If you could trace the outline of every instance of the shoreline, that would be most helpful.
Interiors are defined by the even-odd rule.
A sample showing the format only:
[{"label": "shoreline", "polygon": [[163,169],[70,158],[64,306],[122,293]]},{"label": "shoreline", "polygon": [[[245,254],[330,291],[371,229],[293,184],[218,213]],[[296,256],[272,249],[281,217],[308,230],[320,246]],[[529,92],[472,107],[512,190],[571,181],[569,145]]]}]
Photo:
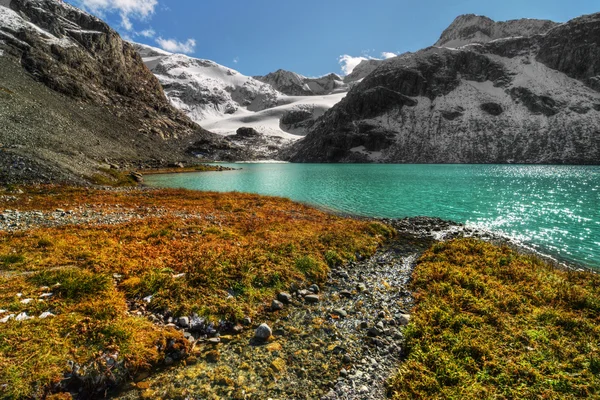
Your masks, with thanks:
[{"label": "shoreline", "polygon": [[[158,298],[154,292],[140,291],[132,279],[145,279],[143,274],[129,274],[103,266],[100,272],[111,275],[115,290],[127,296],[126,316],[146,324],[143,329],[166,333],[182,347],[165,347],[167,353],[152,362],[155,367],[149,377],[141,371],[126,370],[137,376],[134,393],[164,394],[167,389],[176,395],[179,389],[170,385],[178,374],[188,371],[204,371],[208,383],[221,396],[226,396],[217,382],[227,382],[226,387],[241,388],[245,386],[216,377],[220,367],[232,369],[244,363],[256,362],[260,368],[245,369],[243,373],[261,380],[259,370],[294,387],[298,382],[288,379],[303,379],[313,361],[312,357],[298,359],[299,367],[295,364],[284,367],[278,364],[287,352],[308,351],[307,355],[317,354],[313,344],[319,343],[320,353],[340,376],[317,373],[319,397],[338,400],[341,393],[354,393],[356,399],[365,398],[364,387],[372,387],[375,378],[379,389],[373,392],[381,395],[401,358],[389,355],[402,350],[404,337],[400,314],[409,315],[411,306],[396,308],[394,298],[405,298],[411,305],[413,293],[407,285],[420,254],[437,243],[462,237],[473,237],[498,245],[516,246],[518,253],[523,254],[523,248],[504,237],[437,218],[420,217],[394,220],[334,215],[286,199],[239,193],[222,193],[150,188],[105,189],[59,188],[55,187],[0,194],[2,205],[15,204],[11,211],[2,213],[0,220],[0,257],[0,266],[10,274],[0,274],[0,309],[15,297],[9,286],[18,281],[27,297],[40,290],[27,285],[45,270],[54,277],[63,277],[70,271],[86,271],[89,267],[74,259],[73,265],[65,269],[62,258],[54,271],[50,263],[37,270],[18,266],[31,257],[14,258],[13,274],[1,246],[4,241],[25,240],[33,234],[31,254],[45,257],[61,244],[55,241],[69,231],[105,235],[115,230],[115,239],[124,240],[126,231],[152,225],[152,230],[142,235],[126,233],[136,240],[151,240],[153,244],[140,254],[140,262],[152,262],[145,254],[164,246],[165,251],[189,240],[190,251],[215,235],[216,245],[222,246],[240,234],[231,230],[239,213],[263,212],[265,205],[277,208],[264,214],[265,221],[281,212],[286,224],[293,221],[295,228],[281,231],[283,238],[309,223],[318,224],[306,231],[306,238],[322,236],[312,229],[324,229],[328,236],[348,229],[329,230],[328,224],[346,221],[356,228],[360,226],[375,230],[378,245],[372,256],[353,260],[341,260],[339,250],[327,256],[331,265],[296,286],[288,281],[263,294],[254,305],[256,313],[248,325],[237,325],[241,319],[222,319],[214,326],[207,322],[195,331],[179,321],[183,315],[191,322],[196,317],[191,311],[165,312],[152,306]],[[169,269],[158,275],[169,292],[185,291],[180,286],[194,270]],[[269,321],[274,330],[273,340],[261,346],[249,346],[254,330],[262,321]],[[290,292],[293,302],[281,311],[271,311],[270,303],[281,290]],[[317,282],[322,286],[318,304],[309,303],[303,290]],[[211,297],[209,301],[236,301],[240,288]],[[14,323],[10,318],[5,323],[13,329],[20,329],[28,324],[44,324],[41,319]],[[70,375],[85,386],[93,377]],[[271,222],[252,225],[252,229],[269,229]],[[358,284],[370,276],[366,293]],[[11,312],[29,310],[16,302]],[[194,204],[205,204],[206,211],[193,211]],[[207,223],[204,234],[198,235],[196,226]],[[393,238],[382,230],[385,225],[396,232]],[[77,361],[77,368],[95,365]],[[103,383],[107,389],[116,385],[109,380]],[[215,295],[228,286],[213,288]],[[250,360],[239,359],[238,349]],[[283,269],[277,272],[278,279],[287,271]],[[350,363],[345,362],[347,354],[352,354]],[[353,340],[348,343],[339,340],[345,337]],[[404,268],[402,274],[395,273],[397,268]],[[6,230],[14,223],[16,231]],[[359,301],[366,309],[356,308]],[[216,356],[223,361],[210,361]],[[62,251],[72,249],[67,244]],[[328,332],[339,332],[330,337]]]}]

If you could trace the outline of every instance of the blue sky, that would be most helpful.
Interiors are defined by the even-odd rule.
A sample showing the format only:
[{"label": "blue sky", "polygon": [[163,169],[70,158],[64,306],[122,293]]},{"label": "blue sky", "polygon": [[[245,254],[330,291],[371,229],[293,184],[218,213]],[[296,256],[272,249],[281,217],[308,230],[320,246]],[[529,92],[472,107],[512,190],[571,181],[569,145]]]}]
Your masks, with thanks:
[{"label": "blue sky", "polygon": [[600,12],[600,3],[596,0],[509,0],[499,1],[477,0],[342,0],[67,0],[73,4],[82,7],[104,19],[123,36],[139,42],[215,61],[249,75],[262,75],[280,68],[294,71],[307,76],[317,76],[332,72],[341,73],[340,57],[345,55],[349,63],[359,56],[381,58],[383,53],[399,53],[418,50],[433,44],[457,15],[468,13],[485,15],[495,20],[526,18],[548,19],[563,22],[583,14]]}]

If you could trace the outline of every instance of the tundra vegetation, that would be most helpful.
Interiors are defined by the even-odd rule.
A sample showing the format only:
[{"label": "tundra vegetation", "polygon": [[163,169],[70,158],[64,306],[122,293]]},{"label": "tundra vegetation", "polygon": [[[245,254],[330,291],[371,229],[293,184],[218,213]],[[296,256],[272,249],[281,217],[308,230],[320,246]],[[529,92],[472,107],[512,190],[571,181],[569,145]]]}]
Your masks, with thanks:
[{"label": "tundra vegetation", "polygon": [[[37,226],[11,232],[0,232],[0,308],[12,314],[25,313],[36,318],[24,321],[11,320],[0,326],[0,383],[4,398],[42,397],[70,371],[69,363],[88,366],[104,354],[117,354],[132,376],[162,362],[167,341],[183,348],[188,345],[179,331],[159,325],[128,311],[128,305],[152,295],[148,308],[159,311],[169,310],[176,316],[194,312],[210,320],[237,320],[260,313],[274,295],[292,284],[324,283],[330,263],[338,263],[371,255],[393,230],[377,222],[339,217],[284,199],[237,193],[222,194],[179,190],[107,190],[56,187],[27,188],[23,193],[1,196],[0,209],[58,213],[63,220],[87,210],[104,215],[103,223],[69,224],[49,227]],[[144,216],[120,222],[106,223],[122,214]],[[56,316],[44,319],[37,317],[48,310]],[[40,297],[45,293],[54,293],[49,297]]]}]

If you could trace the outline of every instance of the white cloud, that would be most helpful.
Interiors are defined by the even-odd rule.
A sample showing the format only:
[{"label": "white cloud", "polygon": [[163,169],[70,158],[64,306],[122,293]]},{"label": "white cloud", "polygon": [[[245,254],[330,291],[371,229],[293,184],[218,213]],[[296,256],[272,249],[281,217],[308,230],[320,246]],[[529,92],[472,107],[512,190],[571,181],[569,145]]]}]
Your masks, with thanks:
[{"label": "white cloud", "polygon": [[369,56],[368,53],[375,50],[369,50],[367,51],[363,51],[363,56],[357,56],[343,55],[338,58],[338,63],[340,64],[342,73],[343,75],[347,75],[351,74],[354,69],[363,61],[368,60],[378,60],[391,58],[397,56],[397,54],[392,52],[382,52],[380,58]]},{"label": "white cloud", "polygon": [[339,57],[338,61],[341,67],[343,75],[347,75],[351,74],[354,69],[363,61],[366,60],[371,59],[371,57],[368,58],[363,56],[355,57],[348,55],[343,55]]},{"label": "white cloud", "polygon": [[180,42],[176,40],[172,39],[164,39],[160,37],[156,39],[156,41],[160,48],[166,51],[176,53],[181,53],[188,54],[193,53],[195,49],[196,43],[195,39],[190,38],[184,42]]},{"label": "white cloud", "polygon": [[128,31],[130,31],[133,29],[133,25],[127,14],[121,13],[121,24],[124,29]]},{"label": "white cloud", "polygon": [[156,32],[152,29],[151,28],[147,29],[137,33],[137,35],[142,36],[147,38],[151,38],[155,36]]},{"label": "white cloud", "polygon": [[158,3],[158,0],[78,0],[79,5],[88,10],[101,15],[107,13],[118,12],[121,17],[121,24],[124,29],[128,30],[132,30],[133,26],[130,18],[145,19],[152,15]]},{"label": "white cloud", "polygon": [[237,64],[239,61],[239,57],[236,57],[233,59],[233,63]]}]

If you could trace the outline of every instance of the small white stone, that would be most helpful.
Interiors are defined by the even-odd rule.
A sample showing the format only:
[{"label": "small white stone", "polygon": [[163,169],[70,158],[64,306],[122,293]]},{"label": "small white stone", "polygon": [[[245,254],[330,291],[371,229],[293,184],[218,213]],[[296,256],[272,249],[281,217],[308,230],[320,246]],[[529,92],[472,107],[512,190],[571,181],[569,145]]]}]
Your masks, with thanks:
[{"label": "small white stone", "polygon": [[15,320],[18,321],[23,321],[31,319],[33,319],[33,317],[28,316],[27,313],[23,312],[21,313],[15,317]]},{"label": "small white stone", "polygon": [[148,302],[146,303],[150,303],[152,301],[153,295],[150,295],[148,296],[144,298],[143,297],[143,301]]},{"label": "small white stone", "polygon": [[34,300],[30,298],[26,298],[28,299],[24,299],[19,302],[23,304],[28,304],[32,301]]},{"label": "small white stone", "polygon": [[186,274],[185,273],[182,273],[178,274],[172,276],[173,279],[177,279],[185,277]]},{"label": "small white stone", "polygon": [[15,314],[11,314],[7,316],[1,319],[0,318],[0,323],[7,323],[9,320],[14,318],[15,316]]},{"label": "small white stone", "polygon": [[55,315],[50,312],[45,312],[41,314],[38,318],[40,319],[44,319],[52,317],[55,317]]},{"label": "small white stone", "polygon": [[16,297],[20,298],[24,295],[22,293],[18,293],[17,292]]},{"label": "small white stone", "polygon": [[53,296],[53,293],[45,293],[41,295],[40,294],[40,298],[48,298]]}]

